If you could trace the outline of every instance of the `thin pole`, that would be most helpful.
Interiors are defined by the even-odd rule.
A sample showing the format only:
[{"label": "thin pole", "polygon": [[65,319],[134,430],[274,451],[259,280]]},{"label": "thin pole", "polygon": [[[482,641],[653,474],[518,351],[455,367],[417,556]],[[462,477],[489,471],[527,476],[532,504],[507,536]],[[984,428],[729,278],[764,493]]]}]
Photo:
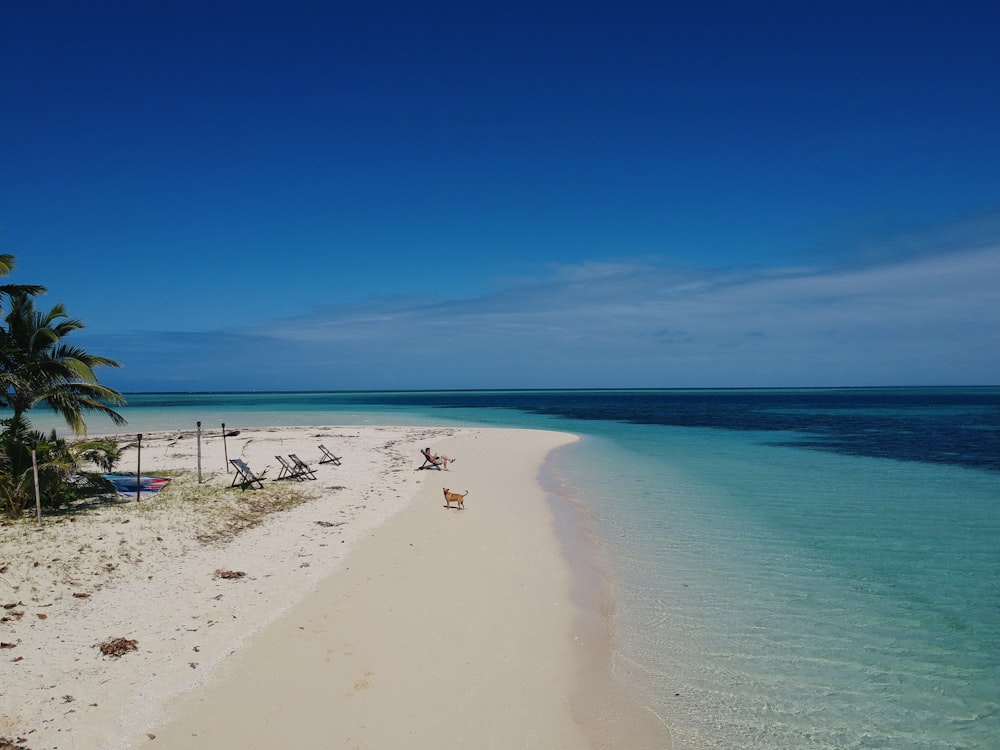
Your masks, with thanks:
[{"label": "thin pole", "polygon": [[201,421],[197,421],[197,458],[198,480],[199,484],[202,483],[201,447]]},{"label": "thin pole", "polygon": [[141,483],[141,445],[142,435],[140,432],[137,436],[137,466],[136,481],[137,485],[136,490],[136,502],[140,501]]},{"label": "thin pole", "polygon": [[36,516],[38,525],[41,525],[41,513],[40,496],[36,452],[36,441],[32,439],[31,444],[34,484],[36,503]]},{"label": "thin pole", "polygon": [[228,454],[226,440],[226,436],[225,423],[221,423],[224,448],[225,469],[228,475],[229,471],[229,467]]}]

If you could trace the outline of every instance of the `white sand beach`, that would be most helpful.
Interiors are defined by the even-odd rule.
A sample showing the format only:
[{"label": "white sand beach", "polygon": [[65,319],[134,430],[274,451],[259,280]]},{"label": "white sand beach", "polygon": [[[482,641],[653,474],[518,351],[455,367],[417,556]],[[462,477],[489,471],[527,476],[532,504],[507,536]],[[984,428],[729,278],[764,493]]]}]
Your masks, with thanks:
[{"label": "white sand beach", "polygon": [[[159,496],[114,500],[84,512],[0,526],[0,642],[0,737],[34,750],[296,747],[583,748],[600,746],[580,676],[607,652],[599,625],[590,644],[581,637],[581,616],[571,597],[573,570],[556,533],[553,513],[536,478],[547,452],[576,438],[564,433],[506,429],[339,426],[247,429],[223,442],[219,434],[202,436],[200,452],[193,432],[145,435],[141,455],[143,475],[182,471]],[[226,458],[242,457],[257,472],[267,469],[263,489],[230,488],[234,475],[225,472]],[[316,471],[317,480],[276,480],[280,467],[274,456],[296,453]],[[425,444],[456,459],[447,471],[417,471]],[[445,507],[442,486],[468,493],[464,510]],[[320,443],[342,457],[341,466],[321,462]],[[102,654],[101,643],[130,648],[119,656]],[[135,466],[132,450],[121,467]],[[196,481],[200,453],[203,482]]]}]

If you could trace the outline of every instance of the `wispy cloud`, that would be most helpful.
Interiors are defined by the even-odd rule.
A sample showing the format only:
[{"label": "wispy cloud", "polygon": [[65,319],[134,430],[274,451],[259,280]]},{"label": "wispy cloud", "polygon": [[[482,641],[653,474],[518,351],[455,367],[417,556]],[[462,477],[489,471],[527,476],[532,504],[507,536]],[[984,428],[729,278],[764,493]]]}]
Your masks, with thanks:
[{"label": "wispy cloud", "polygon": [[647,264],[589,264],[554,267],[546,277],[525,281],[474,299],[375,299],[356,305],[327,305],[299,318],[277,320],[263,327],[206,334],[167,333],[140,337],[122,334],[99,343],[128,366],[115,376],[127,390],[168,386],[167,380],[185,389],[657,386],[831,385],[997,382],[1000,366],[1000,247],[862,267],[831,269],[669,269]]}]

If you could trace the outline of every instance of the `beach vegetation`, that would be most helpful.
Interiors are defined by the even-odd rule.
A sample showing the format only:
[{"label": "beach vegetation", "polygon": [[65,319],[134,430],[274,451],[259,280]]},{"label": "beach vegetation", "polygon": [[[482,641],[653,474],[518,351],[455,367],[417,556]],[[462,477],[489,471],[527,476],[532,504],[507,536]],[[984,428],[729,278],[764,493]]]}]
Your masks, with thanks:
[{"label": "beach vegetation", "polygon": [[[61,507],[82,493],[107,490],[97,472],[80,472],[81,462],[89,462],[102,471],[110,471],[121,456],[121,449],[112,441],[93,441],[70,444],[53,434],[46,436],[32,430],[26,415],[35,407],[44,406],[59,414],[76,435],[86,434],[85,414],[94,412],[107,416],[115,425],[124,425],[126,420],[112,407],[126,403],[121,393],[100,383],[95,372],[99,367],[119,367],[121,363],[67,343],[67,336],[85,327],[81,320],[70,317],[61,303],[47,310],[36,307],[35,296],[46,293],[46,287],[35,284],[1,284],[0,293],[0,407],[8,410],[9,416],[0,421],[0,512],[16,518],[35,502],[34,474],[37,470],[39,493],[45,507]],[[0,277],[7,277],[16,265],[14,256],[0,253]]]},{"label": "beach vegetation", "polygon": [[54,431],[47,436],[39,432],[30,430],[24,420],[0,420],[4,427],[0,435],[0,509],[7,517],[18,518],[36,503],[34,476],[36,469],[38,477],[38,501],[43,509],[52,510],[67,508],[80,499],[114,491],[113,485],[103,477],[103,473],[113,471],[125,447],[112,438],[71,441],[58,437]]},{"label": "beach vegetation", "polygon": [[299,485],[268,482],[263,490],[239,492],[234,488],[218,485],[199,484],[192,481],[192,477],[183,474],[171,482],[168,501],[184,504],[188,509],[186,516],[194,513],[199,520],[199,527],[195,537],[199,543],[208,544],[223,542],[259,525],[270,515],[287,510],[315,499],[317,493]]},{"label": "beach vegetation", "polygon": [[68,444],[68,448],[77,464],[86,463],[94,464],[100,472],[109,473],[115,470],[125,451],[130,448],[135,447],[136,443],[127,443],[119,442],[115,437],[101,437],[75,441]]}]

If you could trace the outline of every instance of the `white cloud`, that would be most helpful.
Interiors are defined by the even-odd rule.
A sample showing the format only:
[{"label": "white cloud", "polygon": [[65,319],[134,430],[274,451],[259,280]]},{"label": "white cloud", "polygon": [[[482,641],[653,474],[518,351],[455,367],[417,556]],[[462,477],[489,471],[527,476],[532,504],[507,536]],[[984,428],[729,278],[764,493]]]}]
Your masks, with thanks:
[{"label": "white cloud", "polygon": [[[231,378],[260,380],[253,388],[345,388],[822,385],[970,383],[997,382],[1000,365],[1000,247],[863,267],[839,269],[674,270],[639,264],[588,264],[556,267],[550,276],[473,299],[430,300],[394,298],[347,306],[330,305],[309,316],[275,322],[261,329],[226,333],[224,347],[199,346],[198,374],[212,388],[234,388]],[[182,367],[183,350],[175,354],[175,366]]]}]

